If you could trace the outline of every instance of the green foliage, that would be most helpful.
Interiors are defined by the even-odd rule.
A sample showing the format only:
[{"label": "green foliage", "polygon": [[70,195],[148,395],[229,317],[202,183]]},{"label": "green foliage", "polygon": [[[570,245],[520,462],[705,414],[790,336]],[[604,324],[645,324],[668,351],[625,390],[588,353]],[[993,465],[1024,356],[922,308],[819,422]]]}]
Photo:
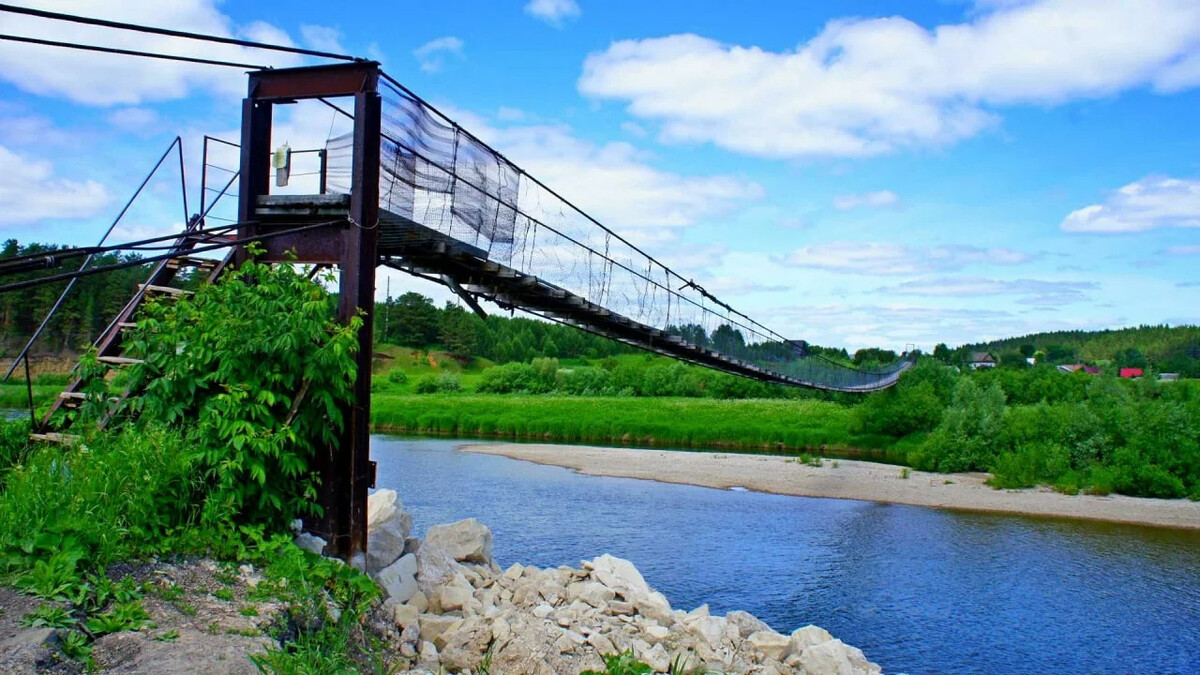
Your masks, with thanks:
[{"label": "green foliage", "polygon": [[648,675],[654,671],[652,667],[637,660],[631,648],[618,654],[608,655],[601,655],[606,667],[604,671],[587,670],[582,672],[581,675]]},{"label": "green foliage", "polygon": [[92,647],[88,638],[85,634],[77,630],[73,630],[64,634],[60,633],[60,642],[59,646],[64,656],[68,659],[78,661],[87,660],[92,651]]},{"label": "green foliage", "polygon": [[30,427],[29,421],[25,419],[9,421],[0,425],[0,490],[5,486],[8,473],[14,468],[23,464],[32,448],[29,435]]},{"label": "green foliage", "polygon": [[144,361],[128,368],[129,386],[144,390],[144,396],[128,400],[126,413],[139,414],[141,423],[158,422],[178,426],[197,421],[195,468],[207,481],[206,517],[235,514],[244,522],[263,522],[278,526],[300,514],[315,513],[316,486],[309,465],[318,448],[334,446],[342,423],[342,402],[352,397],[359,318],[344,326],[335,322],[336,299],[292,265],[269,266],[249,262],[225,275],[221,283],[205,285],[192,298],[148,303],[135,329],[124,339],[127,353]]},{"label": "green foliage", "polygon": [[415,392],[419,394],[454,393],[462,390],[460,379],[455,375],[451,373],[436,374],[438,375],[430,374],[425,376],[418,380],[415,387]]},{"label": "green foliage", "polygon": [[[146,277],[148,266],[137,265],[103,274],[78,278],[74,287],[37,343],[37,352],[54,354],[79,350],[92,343],[129,299],[133,288]],[[21,347],[42,321],[67,283],[63,281],[0,296],[0,315],[3,319],[0,346],[11,352]],[[35,243],[23,245],[10,238],[0,246],[0,260],[17,256],[61,250],[63,246]],[[93,266],[97,267],[139,260],[139,254],[104,253],[93,258]],[[6,283],[39,278],[61,273],[62,269],[48,268],[4,276]],[[38,381],[62,386],[53,376],[45,380],[39,374]]]},{"label": "green foliage", "polygon": [[[284,619],[272,629],[284,646],[250,657],[264,673],[357,673],[363,669],[363,655],[377,648],[363,631],[361,623],[365,614],[379,598],[380,590],[370,578],[346,565],[304,552],[292,543],[290,537],[280,535],[266,539],[254,537],[253,558],[266,562],[265,579],[254,588],[253,596],[261,599],[272,598],[285,603]],[[336,614],[330,610],[331,602],[340,609]]]},{"label": "green foliage", "polygon": [[29,627],[69,628],[78,623],[66,608],[46,605],[40,605],[38,609],[24,616],[21,620],[22,627]]},{"label": "green foliage", "polygon": [[87,627],[90,633],[97,637],[113,633],[130,630],[137,630],[150,624],[149,617],[139,599],[127,602],[117,603],[109,610],[89,618],[86,622]]},{"label": "green foliage", "polygon": [[388,372],[387,377],[388,382],[395,385],[403,385],[408,383],[408,375],[401,369],[397,368]]},{"label": "green foliage", "polygon": [[572,442],[627,443],[681,447],[710,447],[822,452],[826,449],[888,449],[896,443],[893,437],[851,431],[852,408],[835,403],[811,400],[735,400],[664,398],[557,396],[510,396],[502,399],[492,395],[457,394],[453,395],[378,395],[373,398],[373,423],[377,429],[403,432],[539,439]]},{"label": "green foliage", "polygon": [[945,408],[951,399],[956,377],[953,370],[930,359],[923,359],[917,366],[904,373],[896,386],[870,395],[855,409],[855,427],[868,433],[885,434],[900,437],[915,433],[932,431],[940,422]]},{"label": "green foliage", "polygon": [[921,450],[910,455],[910,462],[919,468],[949,472],[979,470],[988,470],[999,450],[997,436],[1002,427],[1005,399],[1003,391],[995,383],[981,388],[972,378],[962,378],[956,386],[951,406],[947,409],[939,426],[929,437]]}]

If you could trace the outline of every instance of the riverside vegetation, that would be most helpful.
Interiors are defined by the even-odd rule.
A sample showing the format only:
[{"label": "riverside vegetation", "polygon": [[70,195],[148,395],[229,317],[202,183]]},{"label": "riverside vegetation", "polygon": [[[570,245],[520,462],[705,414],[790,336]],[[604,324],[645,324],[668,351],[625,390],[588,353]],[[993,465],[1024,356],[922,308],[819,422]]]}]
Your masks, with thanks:
[{"label": "riverside vegetation", "polygon": [[[411,522],[392,492],[390,544],[380,519],[389,490],[372,495],[368,575],[320,555],[311,535],[294,536],[293,519],[318,512],[310,463],[317,449],[335,438],[342,422],[336,403],[350,394],[359,320],[343,326],[331,321],[336,304],[325,290],[288,266],[266,267],[250,262],[186,300],[148,304],[125,346],[141,362],[113,374],[90,353],[81,363],[88,397],[71,431],[85,435],[72,445],[31,444],[25,419],[0,423],[0,585],[1,615],[0,670],[74,672],[112,668],[187,673],[200,661],[230,672],[313,673],[548,672],[700,672],[713,667],[780,673],[879,672],[860,652],[812,625],[782,636],[744,612],[712,617],[704,606],[689,613],[673,610],[628,562],[602,555],[579,570],[512,567],[502,574],[490,557],[490,531],[461,523],[430,529],[424,542],[407,537]],[[146,392],[133,400],[112,396],[130,386]],[[88,422],[105,419],[103,432]]]}]

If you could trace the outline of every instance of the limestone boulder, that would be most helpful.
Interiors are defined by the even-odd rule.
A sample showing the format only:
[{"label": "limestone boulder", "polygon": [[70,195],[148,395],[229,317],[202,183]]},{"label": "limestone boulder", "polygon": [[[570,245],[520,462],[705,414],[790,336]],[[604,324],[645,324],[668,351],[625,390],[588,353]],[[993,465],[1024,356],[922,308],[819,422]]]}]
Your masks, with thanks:
[{"label": "limestone boulder", "polygon": [[368,574],[389,566],[405,553],[405,545],[413,524],[412,516],[404,510],[403,504],[394,490],[380,489],[368,497],[367,521],[368,531],[368,540],[366,560]]},{"label": "limestone boulder", "polygon": [[737,627],[739,634],[742,639],[748,638],[751,634],[762,631],[769,631],[773,632],[769,625],[745,611],[731,611],[726,614],[727,621]]},{"label": "limestone boulder", "polygon": [[832,640],[833,636],[829,632],[824,629],[814,625],[809,625],[797,629],[791,634],[790,639],[788,653],[794,655],[800,654],[805,648]]},{"label": "limestone boulder", "polygon": [[419,590],[417,579],[418,564],[416,555],[409,554],[401,557],[389,566],[378,572],[375,576],[376,581],[384,590],[388,598],[402,604],[408,602]]},{"label": "limestone boulder", "polygon": [[572,602],[580,600],[595,608],[604,608],[608,602],[613,600],[615,596],[615,591],[597,582],[574,582],[567,587],[567,599]]},{"label": "limestone boulder", "polygon": [[804,672],[813,675],[878,675],[881,671],[880,667],[867,661],[861,650],[844,644],[841,640],[832,639],[805,648],[799,655],[798,662]]},{"label": "limestone boulder", "polygon": [[436,596],[436,592],[439,587],[450,582],[458,575],[467,576],[468,570],[454,559],[440,547],[425,541],[417,550],[414,556],[417,563],[417,580],[419,589],[431,602]]},{"label": "limestone boulder", "polygon": [[749,647],[771,659],[782,661],[788,652],[790,642],[790,638],[770,630],[753,632],[745,639]]},{"label": "limestone boulder", "polygon": [[493,538],[490,529],[475,519],[471,518],[452,523],[432,526],[427,532],[423,545],[431,545],[439,547],[457,562],[472,562],[488,565],[493,564],[492,556]]},{"label": "limestone boulder", "polygon": [[584,569],[588,570],[592,579],[611,589],[626,601],[635,603],[640,599],[647,598],[652,591],[641,574],[631,562],[608,554],[604,554],[590,561],[585,561],[583,565]]},{"label": "limestone boulder", "polygon": [[675,623],[675,616],[666,597],[655,590],[643,598],[640,598],[633,602],[636,611],[643,616],[654,621],[663,627],[669,627]]}]

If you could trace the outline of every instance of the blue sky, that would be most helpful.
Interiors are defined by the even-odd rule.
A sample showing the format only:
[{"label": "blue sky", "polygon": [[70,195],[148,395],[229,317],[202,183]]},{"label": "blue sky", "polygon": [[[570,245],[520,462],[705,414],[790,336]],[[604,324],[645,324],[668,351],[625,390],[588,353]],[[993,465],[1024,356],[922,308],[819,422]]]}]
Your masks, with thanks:
[{"label": "blue sky", "polygon": [[[1142,323],[1200,324],[1200,1],[1018,0],[826,3],[629,2],[576,0],[357,4],[344,13],[325,2],[145,2],[125,7],[93,0],[28,3],[67,12],[349,52],[381,60],[391,74],[448,111],[523,167],[735,306],[784,334],[846,347],[952,344],[1044,330],[1114,327]],[[96,239],[171,137],[185,135],[194,201],[200,136],[206,132],[236,140],[242,73],[0,43],[0,229],[5,237],[86,245]],[[207,55],[281,66],[311,62],[290,57],[152,40],[5,16],[5,32]],[[176,172],[155,181],[118,236],[162,232],[180,223]],[[298,106],[280,121],[293,147],[321,144],[337,124],[326,111]],[[390,288],[447,297],[438,287],[397,275]]]}]

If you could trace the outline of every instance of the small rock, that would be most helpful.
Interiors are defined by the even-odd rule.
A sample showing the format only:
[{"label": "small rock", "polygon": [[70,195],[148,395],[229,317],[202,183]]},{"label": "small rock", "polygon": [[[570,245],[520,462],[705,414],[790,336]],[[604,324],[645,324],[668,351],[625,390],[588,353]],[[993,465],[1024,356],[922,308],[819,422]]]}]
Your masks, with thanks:
[{"label": "small rock", "polygon": [[460,618],[452,616],[445,616],[433,614],[421,614],[418,618],[419,633],[423,641],[432,643],[437,640],[457,623],[461,622]]},{"label": "small rock", "polygon": [[323,538],[304,532],[302,532],[294,538],[295,545],[304,550],[319,556],[323,554],[327,542]]},{"label": "small rock", "polygon": [[402,604],[393,608],[393,620],[397,626],[403,629],[416,623],[421,612],[418,608],[411,604]]},{"label": "small rock", "polygon": [[553,606],[543,603],[534,608],[531,613],[536,617],[540,619],[544,619],[551,615],[554,611]]},{"label": "small rock", "polygon": [[389,566],[378,573],[375,578],[390,598],[400,603],[406,602],[418,592],[418,583],[416,577],[418,570],[417,556],[410,554],[401,557]]},{"label": "small rock", "polygon": [[640,654],[639,657],[656,672],[667,672],[671,665],[670,657],[666,649],[660,644],[655,644],[654,646]]}]

